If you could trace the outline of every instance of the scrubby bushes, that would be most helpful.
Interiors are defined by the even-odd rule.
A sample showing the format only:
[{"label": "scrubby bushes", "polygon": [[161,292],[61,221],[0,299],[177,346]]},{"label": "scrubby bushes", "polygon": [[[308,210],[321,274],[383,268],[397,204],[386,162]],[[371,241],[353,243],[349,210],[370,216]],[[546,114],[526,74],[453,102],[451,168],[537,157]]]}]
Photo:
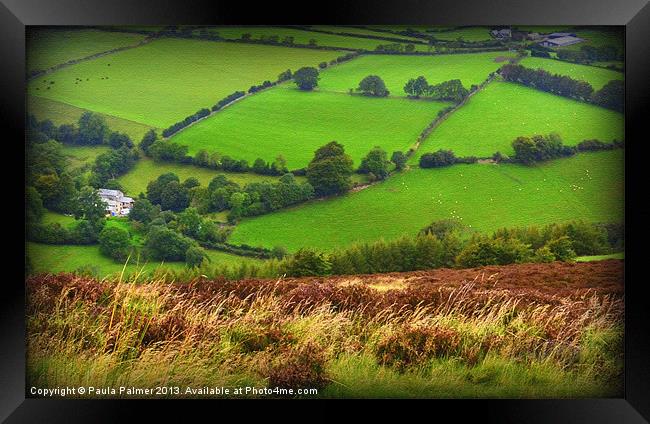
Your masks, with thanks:
[{"label": "scrubby bushes", "polygon": [[162,133],[163,137],[168,137],[202,118],[206,117],[210,114],[210,110],[203,108],[181,121],[180,121],[163,130]]},{"label": "scrubby bushes", "polygon": [[457,79],[447,81],[430,86],[424,76],[420,76],[414,79],[410,79],[404,86],[404,91],[409,97],[418,98],[422,96],[426,96],[434,100],[445,101],[452,101],[456,103],[459,103],[469,95],[469,91],[463,87],[461,81]]},{"label": "scrubby bushes", "polygon": [[119,227],[107,226],[100,232],[98,240],[100,252],[106,256],[110,257],[116,260],[122,261],[126,259],[130,250],[130,237],[129,232]]},{"label": "scrubby bushes", "polygon": [[515,152],[513,158],[514,161],[528,165],[543,161],[565,156],[570,156],[576,153],[576,148],[564,146],[560,137],[556,133],[552,133],[546,136],[540,135],[535,135],[531,137],[525,137],[521,136],[513,141],[512,146]]},{"label": "scrubby bushes", "polygon": [[357,91],[358,91],[367,96],[380,97],[385,97],[389,95],[389,90],[387,90],[384,81],[379,77],[375,75],[369,75],[360,81]]},{"label": "scrubby bushes", "polygon": [[213,106],[212,106],[211,110],[214,112],[219,110],[225,106],[226,105],[244,96],[245,96],[245,92],[241,91],[236,91],[218,102]]},{"label": "scrubby bushes", "polygon": [[419,164],[421,168],[425,168],[442,167],[451,165],[456,163],[456,158],[452,150],[443,150],[441,149],[437,151],[430,153],[425,153],[420,157]]}]

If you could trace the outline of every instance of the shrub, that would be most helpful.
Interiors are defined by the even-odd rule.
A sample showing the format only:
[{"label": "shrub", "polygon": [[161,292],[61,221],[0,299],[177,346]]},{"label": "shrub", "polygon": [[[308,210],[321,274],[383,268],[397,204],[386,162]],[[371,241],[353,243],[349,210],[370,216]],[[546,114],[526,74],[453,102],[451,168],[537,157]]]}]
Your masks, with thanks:
[{"label": "shrub", "polygon": [[331,268],[331,264],[325,256],[324,254],[308,248],[302,248],[288,260],[285,265],[286,273],[289,275],[298,277],[303,276],[317,276],[330,274]]},{"label": "shrub", "polygon": [[379,77],[375,75],[369,75],[360,82],[357,90],[361,92],[365,95],[377,97],[385,97],[389,95],[389,92],[386,88],[384,81]]},{"label": "shrub", "polygon": [[577,256],[575,251],[573,250],[571,241],[568,236],[563,236],[549,241],[545,246],[555,257],[557,260],[566,261],[573,260]]},{"label": "shrub", "polygon": [[128,231],[118,227],[107,226],[99,233],[99,247],[101,253],[116,260],[124,260],[128,256],[130,248],[130,237]]},{"label": "shrub", "polygon": [[199,247],[195,246],[190,246],[185,253],[185,261],[189,267],[200,267],[204,260],[209,259],[205,251]]},{"label": "shrub", "polygon": [[483,236],[478,236],[469,242],[456,258],[457,265],[467,268],[489,265],[501,265],[525,262],[531,258],[533,253],[529,245],[523,243],[519,240],[514,238],[506,239],[500,237],[495,239]]},{"label": "shrub", "polygon": [[420,158],[419,164],[421,168],[428,168],[448,166],[456,163],[456,159],[453,151],[449,150],[442,150],[442,149],[432,153],[427,153],[423,154]]}]

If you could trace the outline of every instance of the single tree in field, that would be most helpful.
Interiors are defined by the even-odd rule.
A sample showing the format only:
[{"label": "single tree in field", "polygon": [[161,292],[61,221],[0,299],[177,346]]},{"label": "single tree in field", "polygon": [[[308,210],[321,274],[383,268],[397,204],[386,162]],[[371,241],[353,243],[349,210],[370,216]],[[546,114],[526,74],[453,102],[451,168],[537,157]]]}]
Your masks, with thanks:
[{"label": "single tree in field", "polygon": [[415,79],[411,79],[405,84],[404,90],[408,95],[417,98],[427,93],[429,86],[428,82],[424,76],[420,76]]},{"label": "single tree in field", "polygon": [[294,73],[293,77],[296,84],[301,90],[311,90],[318,85],[319,74],[317,69],[312,67],[304,67],[299,69]]},{"label": "single tree in field", "polygon": [[306,175],[309,182],[313,187],[316,195],[321,196],[343,193],[349,190],[352,184],[350,178],[353,172],[353,164],[352,160],[344,151],[344,147],[338,143],[333,141],[315,151],[315,157],[310,163],[306,171]]},{"label": "single tree in field", "polygon": [[374,75],[370,75],[366,77],[359,83],[358,90],[367,95],[379,97],[385,97],[389,95],[389,91],[387,90],[384,81],[378,76]]},{"label": "single tree in field", "polygon": [[372,173],[377,179],[382,180],[386,178],[389,174],[389,170],[390,162],[387,157],[387,153],[380,147],[376,146],[362,160],[359,170],[360,173]]},{"label": "single tree in field", "polygon": [[128,231],[118,227],[110,227],[106,226],[99,234],[99,244],[100,252],[105,255],[117,260],[124,260],[128,255],[130,248],[130,237]]},{"label": "single tree in field", "polygon": [[406,156],[403,152],[399,151],[394,151],[391,157],[391,162],[395,163],[396,169],[396,170],[401,171],[405,166],[407,161],[407,157]]}]

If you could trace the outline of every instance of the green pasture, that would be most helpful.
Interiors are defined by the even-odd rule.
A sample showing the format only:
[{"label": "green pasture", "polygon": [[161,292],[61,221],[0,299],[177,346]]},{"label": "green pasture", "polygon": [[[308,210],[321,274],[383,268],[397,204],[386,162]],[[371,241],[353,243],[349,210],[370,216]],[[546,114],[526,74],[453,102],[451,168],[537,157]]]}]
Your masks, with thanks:
[{"label": "green pasture", "polygon": [[[90,269],[95,272],[101,277],[112,275],[118,275],[122,272],[124,264],[116,262],[100,253],[98,245],[50,245],[31,242],[26,242],[26,253],[33,268],[33,273],[47,273],[70,272],[84,268]],[[220,265],[237,266],[242,263],[253,264],[260,264],[264,261],[258,259],[238,256],[219,251],[207,250],[211,266]],[[139,262],[135,259],[127,265],[125,274],[130,274],[142,271],[148,273],[161,268],[178,270],[186,268],[185,262]]]},{"label": "green pasture", "polygon": [[580,50],[581,47],[587,45],[594,47],[599,47],[611,45],[615,47],[622,52],[624,49],[624,31],[619,29],[617,30],[592,29],[587,27],[587,28],[570,31],[576,34],[576,36],[585,40],[584,42],[557,48],[559,50],[563,49],[566,50]]},{"label": "green pasture", "polygon": [[395,34],[385,33],[387,32],[375,31],[370,29],[345,26],[343,26],[311,25],[313,26],[309,26],[310,29],[333,32],[336,33],[355,34],[369,36],[383,37],[394,38],[398,38],[402,39],[406,42],[416,41],[420,42],[424,41],[420,38],[412,37]]},{"label": "green pasture", "polygon": [[496,71],[508,61],[496,61],[506,57],[515,57],[512,53],[502,51],[468,54],[456,54],[421,56],[377,55],[363,56],[341,66],[334,67],[325,71],[321,75],[319,83],[320,90],[329,91],[347,92],[350,88],[357,88],[360,81],[368,75],[377,75],[382,78],[390,92],[390,96],[406,96],[403,89],[408,80],[423,75],[431,85],[454,79],[460,79],[467,90],[474,84],[478,85],[488,78],[489,73]]},{"label": "green pasture", "polygon": [[59,213],[47,210],[46,209],[42,219],[43,224],[53,224],[57,223],[64,227],[68,227],[74,225],[76,221],[73,216],[69,216]]},{"label": "green pasture", "polygon": [[489,27],[468,27],[464,28],[460,28],[449,31],[437,32],[431,34],[438,40],[451,41],[456,41],[460,39],[467,42],[476,42],[492,40],[495,39],[491,36]]},{"label": "green pasture", "polygon": [[276,80],[279,74],[287,69],[295,70],[306,65],[314,66],[323,61],[327,61],[339,56],[342,52],[309,49],[170,38],[164,38],[138,47],[67,67],[56,72],[31,80],[28,89],[29,93],[86,109],[160,128],[164,128],[205,107],[209,108],[221,99],[238,90],[247,90],[252,85],[260,84],[265,80]]},{"label": "green pasture", "polygon": [[[294,37],[294,44],[310,44],[310,40],[316,40],[316,46],[322,46],[351,49],[374,50],[379,45],[392,44],[396,42],[385,40],[380,40],[333,34],[323,33],[291,28],[250,26],[252,27],[223,27],[210,28],[210,31],[218,33],[220,37],[227,39],[241,39],[242,35],[247,33],[251,35],[251,40],[258,40],[263,37],[278,35],[280,43],[286,37]],[[426,51],[427,46],[415,44],[417,49]],[[404,39],[404,44],[408,44],[413,40]],[[393,38],[391,34],[387,34],[386,36]],[[375,34],[381,36],[380,32]]]},{"label": "green pasture", "polygon": [[614,253],[605,255],[601,255],[581,256],[576,258],[577,263],[578,262],[587,262],[604,260],[611,259],[624,259],[624,252],[620,252],[618,253]]},{"label": "green pasture", "polygon": [[450,218],[459,219],[470,231],[489,232],[501,227],[540,225],[579,219],[596,222],[621,222],[623,218],[624,156],[621,150],[607,152],[587,153],[530,167],[513,164],[487,164],[457,165],[445,168],[427,169],[414,168],[364,190],[333,199],[311,202],[302,206],[242,221],[229,238],[229,243],[271,247],[279,245],[293,251],[305,246],[328,250],[350,245],[356,242],[368,242],[380,239],[393,239],[402,235],[413,235],[433,221]]},{"label": "green pasture", "polygon": [[548,34],[556,32],[571,32],[571,26],[536,26],[517,26],[513,27],[513,29],[535,33],[544,34]]},{"label": "green pasture", "polygon": [[612,80],[624,80],[624,73],[594,66],[576,64],[564,61],[534,57],[526,57],[519,63],[526,67],[536,69],[540,68],[553,74],[565,75],[575,79],[587,82],[596,90],[600,89],[607,83]]},{"label": "green pasture", "polygon": [[[149,182],[155,180],[161,175],[170,172],[172,172],[179,176],[181,182],[190,177],[196,177],[204,188],[206,187],[213,178],[221,173],[229,179],[243,186],[250,182],[271,181],[275,181],[280,177],[268,176],[264,176],[252,173],[237,173],[225,172],[192,165],[166,162],[156,162],[149,158],[141,157],[133,168],[127,173],[117,179],[124,189],[125,192],[132,196],[136,196],[141,192],[146,193],[146,189]],[[296,177],[299,179],[305,177]]]},{"label": "green pasture", "polygon": [[98,155],[109,152],[111,147],[105,146],[79,146],[63,145],[62,152],[69,160],[69,169],[76,169],[89,164],[93,164]]},{"label": "green pasture", "polygon": [[95,54],[126,46],[135,45],[144,39],[145,35],[101,31],[92,29],[74,30],[64,30],[39,28],[26,31],[27,55],[26,59],[28,72],[39,70],[45,70],[59,64],[65,63],[71,60],[80,59]]},{"label": "green pasture", "polygon": [[[68,124],[76,124],[82,114],[88,110],[80,108],[58,101],[36,96],[29,95],[27,99],[27,112],[33,114],[39,120],[50,119],[55,125]],[[99,114],[102,115],[111,131],[117,131],[127,134],[134,142],[138,143],[147,131],[149,131],[152,127],[143,124],[109,115],[103,114]]]},{"label": "green pasture", "polygon": [[201,149],[247,160],[252,164],[257,157],[270,162],[280,154],[286,158],[289,169],[303,168],[310,162],[316,149],[334,140],[344,145],[347,153],[351,156],[357,165],[373,146],[380,146],[390,154],[396,150],[408,150],[421,132],[447,104],[440,102],[385,98],[373,98],[342,93],[320,92],[303,92],[291,85],[284,85],[256,95],[239,102],[192,126],[172,137],[171,141],[190,146],[189,150],[192,154]]},{"label": "green pasture", "polygon": [[614,139],[623,140],[624,120],[622,114],[611,110],[548,93],[514,83],[500,82],[493,82],[474,96],[464,105],[438,126],[422,144],[412,163],[422,154],[440,149],[452,149],[457,156],[490,156],[498,151],[508,155],[513,153],[511,143],[516,137],[555,132],[559,134],[566,145],[575,145],[584,139],[598,139],[609,143]]}]

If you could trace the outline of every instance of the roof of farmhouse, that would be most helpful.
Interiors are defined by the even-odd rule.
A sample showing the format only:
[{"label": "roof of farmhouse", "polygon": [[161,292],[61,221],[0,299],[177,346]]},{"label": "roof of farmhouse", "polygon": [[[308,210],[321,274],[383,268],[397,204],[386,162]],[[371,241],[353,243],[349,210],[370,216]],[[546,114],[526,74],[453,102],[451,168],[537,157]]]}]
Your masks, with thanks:
[{"label": "roof of farmhouse", "polygon": [[569,36],[564,36],[566,37],[562,37],[551,39],[546,40],[546,42],[554,44],[561,45],[573,44],[578,42],[585,41],[582,39],[577,37]]}]

